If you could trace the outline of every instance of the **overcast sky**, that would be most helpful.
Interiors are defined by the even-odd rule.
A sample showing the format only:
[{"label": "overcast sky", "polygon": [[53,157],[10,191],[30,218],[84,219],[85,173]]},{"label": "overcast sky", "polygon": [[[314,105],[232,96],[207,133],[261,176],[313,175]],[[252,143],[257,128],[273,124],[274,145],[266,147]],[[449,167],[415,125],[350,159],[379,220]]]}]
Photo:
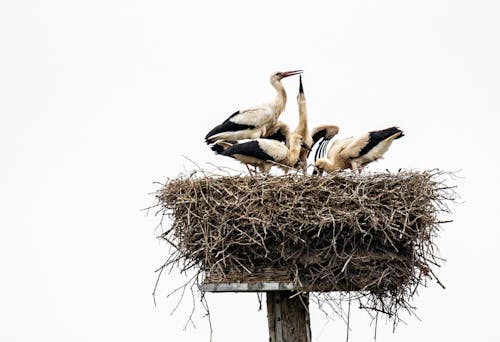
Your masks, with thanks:
[{"label": "overcast sky", "polygon": [[[392,325],[379,322],[378,341],[499,341],[498,252],[499,228],[497,220],[498,116],[500,112],[500,4],[496,1],[402,1],[254,1],[238,4],[234,1],[54,1],[17,0],[0,2],[0,227],[0,341],[199,341],[208,339],[208,322],[196,313],[197,328],[182,329],[192,304],[187,300],[174,315],[169,315],[176,302],[164,297],[181,278],[175,273],[162,279],[156,308],[151,296],[155,278],[153,271],[167,257],[167,247],[154,238],[158,218],[139,210],[155,202],[150,193],[158,189],[154,181],[163,182],[193,167],[182,155],[209,169],[209,162],[244,170],[236,161],[213,155],[203,142],[204,134],[236,110],[275,98],[268,80],[272,71],[304,69],[303,78],[311,125],[331,123],[341,126],[340,138],[397,125],[405,131],[405,137],[395,142],[382,161],[370,165],[369,170],[428,169],[461,170],[455,181],[463,203],[454,207],[453,223],[445,225],[437,242],[447,263],[436,271],[447,287],[445,291],[432,281],[414,301],[420,320],[412,316],[392,334]],[[267,341],[266,311],[259,312],[255,294],[208,294],[216,341]],[[312,307],[313,341],[344,341],[346,327],[340,319],[328,324],[316,308]],[[353,307],[350,341],[368,341],[374,334],[368,315]],[[284,79],[289,100],[282,120],[296,125],[298,77]]]}]

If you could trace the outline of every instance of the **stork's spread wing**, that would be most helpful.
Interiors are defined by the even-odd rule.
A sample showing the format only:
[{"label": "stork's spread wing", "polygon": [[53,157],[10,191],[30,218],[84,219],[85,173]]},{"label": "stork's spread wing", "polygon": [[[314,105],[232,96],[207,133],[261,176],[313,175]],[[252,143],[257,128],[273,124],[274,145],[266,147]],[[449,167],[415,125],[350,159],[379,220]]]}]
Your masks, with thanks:
[{"label": "stork's spread wing", "polygon": [[320,157],[324,156],[325,152],[327,146],[329,141],[336,135],[337,135],[339,131],[339,127],[335,125],[322,125],[314,128],[311,133],[313,141],[311,148],[309,151],[308,155],[312,150],[315,144],[319,142],[315,155],[315,161]]}]

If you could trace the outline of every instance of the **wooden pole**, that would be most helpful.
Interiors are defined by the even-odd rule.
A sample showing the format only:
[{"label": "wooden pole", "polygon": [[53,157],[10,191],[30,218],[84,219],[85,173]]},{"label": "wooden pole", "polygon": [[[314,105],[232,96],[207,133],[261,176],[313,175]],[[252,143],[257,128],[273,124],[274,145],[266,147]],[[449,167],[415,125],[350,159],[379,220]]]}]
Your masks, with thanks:
[{"label": "wooden pole", "polygon": [[309,313],[309,295],[306,293],[289,298],[297,292],[289,291],[268,291],[266,293],[268,320],[270,342],[311,342],[310,318]]}]

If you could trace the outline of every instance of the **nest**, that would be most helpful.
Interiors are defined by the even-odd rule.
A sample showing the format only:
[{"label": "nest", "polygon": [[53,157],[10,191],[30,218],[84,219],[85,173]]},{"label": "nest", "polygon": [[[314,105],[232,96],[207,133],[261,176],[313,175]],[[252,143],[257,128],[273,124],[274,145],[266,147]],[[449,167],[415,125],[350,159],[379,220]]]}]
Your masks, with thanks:
[{"label": "nest", "polygon": [[402,307],[410,309],[409,301],[421,284],[425,285],[428,279],[436,279],[433,269],[441,263],[433,240],[440,228],[440,213],[450,213],[447,204],[454,196],[454,190],[443,183],[443,172],[434,170],[425,172],[403,171],[396,173],[357,174],[349,172],[341,172],[319,177],[306,175],[256,176],[181,177],[168,182],[157,195],[165,213],[172,218],[172,227],[160,236],[176,248],[167,264],[177,263],[182,265],[181,270],[196,269],[207,283],[287,281],[293,283],[298,291],[316,292],[353,291],[365,300],[363,306],[392,315]]}]

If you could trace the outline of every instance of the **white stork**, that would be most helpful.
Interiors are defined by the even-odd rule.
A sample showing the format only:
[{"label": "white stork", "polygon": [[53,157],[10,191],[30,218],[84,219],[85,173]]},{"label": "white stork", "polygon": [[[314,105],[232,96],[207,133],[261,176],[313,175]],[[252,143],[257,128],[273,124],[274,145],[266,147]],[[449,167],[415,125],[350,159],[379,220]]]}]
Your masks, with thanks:
[{"label": "white stork", "polygon": [[265,135],[267,130],[272,127],[276,123],[279,116],[283,111],[285,107],[287,98],[285,90],[281,82],[283,78],[302,73],[302,70],[293,70],[295,71],[279,72],[273,73],[270,78],[271,85],[276,89],[277,95],[274,101],[257,106],[244,110],[239,110],[234,113],[222,123],[211,130],[205,137],[205,141],[210,144],[218,140],[225,140],[234,141],[246,139],[252,139],[259,138]]},{"label": "white stork", "polygon": [[261,172],[268,173],[272,166],[276,163],[281,164],[285,166],[285,171],[287,171],[287,167],[294,167],[297,163],[299,156],[302,147],[308,148],[300,135],[292,134],[289,140],[290,146],[288,147],[276,140],[260,138],[237,143],[229,147],[227,145],[216,143],[212,149],[217,153],[222,155],[231,157],[245,164],[258,167]]},{"label": "white stork", "polygon": [[310,148],[301,150],[299,158],[299,163],[301,163],[304,170],[307,166],[307,158],[314,145],[319,141],[321,141],[319,148],[318,146],[317,154],[319,149],[339,132],[339,127],[335,125],[323,125],[313,128],[312,133],[308,128],[308,120],[306,100],[305,98],[301,75],[299,81],[299,92],[297,96],[297,100],[299,111],[299,122],[296,128],[293,132],[290,132],[289,126],[285,123],[280,121],[268,131],[266,138],[274,139],[284,142],[288,147],[288,137],[293,133],[298,134],[302,136],[306,145],[311,147]]},{"label": "white stork", "polygon": [[316,169],[321,173],[322,171],[331,172],[347,169],[357,170],[382,157],[391,145],[393,140],[400,138],[404,136],[403,132],[397,127],[391,127],[383,130],[369,132],[357,137],[352,137],[341,140],[335,141],[328,151],[326,158],[320,158],[315,161]]}]

